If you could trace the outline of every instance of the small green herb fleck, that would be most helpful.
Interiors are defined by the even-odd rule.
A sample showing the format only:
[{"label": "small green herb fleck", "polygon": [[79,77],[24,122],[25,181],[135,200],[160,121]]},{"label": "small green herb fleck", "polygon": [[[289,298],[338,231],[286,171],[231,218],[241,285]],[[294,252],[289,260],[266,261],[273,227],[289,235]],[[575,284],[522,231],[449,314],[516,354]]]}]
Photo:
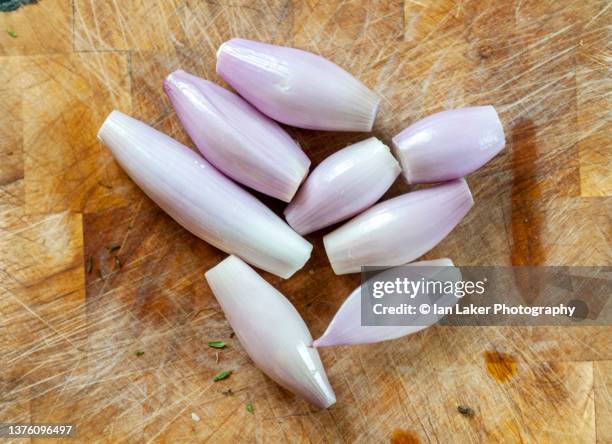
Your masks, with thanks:
[{"label": "small green herb fleck", "polygon": [[7,29],[7,31],[8,35],[12,37],[12,38],[16,38],[18,37],[17,33],[13,30],[11,29]]},{"label": "small green herb fleck", "polygon": [[145,353],[145,351],[141,350],[137,350],[135,354],[136,354],[137,357],[140,357],[144,355]]},{"label": "small green herb fleck", "polygon": [[250,402],[246,404],[246,410],[250,413],[254,413],[254,409],[252,403],[251,404]]},{"label": "small green herb fleck", "polygon": [[215,382],[223,380],[229,377],[232,373],[232,371],[222,371],[218,373],[213,379]]},{"label": "small green herb fleck", "polygon": [[119,260],[119,256],[118,258],[116,255],[114,259],[116,268],[120,268],[122,267],[122,263],[120,259]]},{"label": "small green herb fleck", "polygon": [[115,244],[107,247],[109,251],[109,253],[112,253],[120,249],[121,247],[120,245],[116,244]]},{"label": "small green herb fleck", "polygon": [[224,341],[220,341],[220,340],[218,341],[209,341],[208,344],[210,347],[215,348],[224,348],[226,345]]},{"label": "small green herb fleck", "polygon": [[465,416],[474,416],[475,413],[473,409],[469,407],[460,405],[460,406],[457,407],[457,411],[461,414]]},{"label": "small green herb fleck", "polygon": [[88,256],[86,260],[86,262],[85,266],[87,274],[90,274],[93,268],[93,261],[92,256]]}]

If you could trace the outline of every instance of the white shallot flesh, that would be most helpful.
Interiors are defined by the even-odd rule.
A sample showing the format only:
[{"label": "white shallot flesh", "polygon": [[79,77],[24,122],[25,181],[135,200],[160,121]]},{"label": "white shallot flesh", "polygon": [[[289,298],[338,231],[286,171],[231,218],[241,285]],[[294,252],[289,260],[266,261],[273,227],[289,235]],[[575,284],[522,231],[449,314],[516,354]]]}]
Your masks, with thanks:
[{"label": "white shallot flesh", "polygon": [[235,254],[255,266],[284,278],[288,278],[303,266],[310,257],[312,245],[300,236],[260,201],[218,171],[203,158],[175,140],[138,120],[114,110],[106,119],[99,131],[98,137],[112,152],[115,158],[136,184],[171,217],[193,234],[227,253]]},{"label": "white shallot flesh", "polygon": [[289,300],[245,263],[235,256],[230,256],[205,273],[206,279],[242,346],[258,368],[284,388],[302,397],[319,409],[326,409],[336,402],[336,398],[316,349],[312,347],[312,337],[303,319]]}]

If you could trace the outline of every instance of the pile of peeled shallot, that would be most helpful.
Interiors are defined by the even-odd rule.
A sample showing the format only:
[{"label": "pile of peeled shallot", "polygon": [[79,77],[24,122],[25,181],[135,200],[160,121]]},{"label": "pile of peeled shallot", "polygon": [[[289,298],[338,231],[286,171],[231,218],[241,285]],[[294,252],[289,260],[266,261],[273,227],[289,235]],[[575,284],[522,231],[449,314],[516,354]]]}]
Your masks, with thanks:
[{"label": "pile of peeled shallot", "polygon": [[[325,250],[335,274],[358,273],[362,266],[396,266],[410,263],[433,248],[454,229],[474,203],[465,177],[493,158],[505,145],[503,127],[493,106],[482,106],[444,111],[417,121],[392,138],[392,150],[380,140],[372,136],[332,154],[309,173],[310,159],[277,122],[306,129],[336,131],[371,131],[381,98],[344,70],[323,57],[297,49],[234,38],[222,44],[217,53],[216,71],[238,94],[181,70],[171,73],[162,84],[178,116],[202,156],[155,129],[118,111],[111,112],[97,134],[127,173],[149,197],[188,231],[230,255],[204,275],[240,342],[256,365],[276,382],[322,409],[336,402],[316,347],[377,342],[415,332],[415,327],[398,326],[362,327],[360,323],[360,292],[358,287],[346,300],[321,338],[313,341],[306,324],[292,304],[249,265],[288,279],[306,264],[313,248],[302,236],[345,220],[344,224],[323,237]],[[377,203],[400,174],[411,184],[440,183]],[[284,213],[286,223],[241,185],[289,203]],[[449,258],[411,264],[453,266]]]}]

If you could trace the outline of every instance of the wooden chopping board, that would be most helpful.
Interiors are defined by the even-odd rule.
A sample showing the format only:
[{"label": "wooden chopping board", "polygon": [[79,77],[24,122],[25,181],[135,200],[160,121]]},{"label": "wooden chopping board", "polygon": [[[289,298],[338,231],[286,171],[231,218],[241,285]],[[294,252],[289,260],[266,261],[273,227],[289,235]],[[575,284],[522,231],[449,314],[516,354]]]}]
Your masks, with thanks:
[{"label": "wooden chopping board", "polygon": [[[142,194],[94,137],[108,112],[119,108],[193,147],[161,89],[162,78],[179,67],[223,84],[213,70],[217,45],[235,36],[300,47],[321,54],[342,66],[384,96],[373,134],[385,141],[415,120],[442,109],[484,104],[496,105],[506,128],[507,148],[491,162],[467,179],[477,202],[465,220],[425,258],[450,257],[459,265],[553,264],[558,265],[612,265],[612,205],[609,56],[611,10],[609,1],[536,0],[208,1],[162,0],[109,2],[100,0],[43,0],[0,17],[0,422],[75,422],[78,442],[493,442],[612,442],[612,356],[610,328],[462,328],[436,327],[409,337],[376,345],[325,349],[320,352],[339,402],[327,411],[315,412],[305,402],[278,387],[254,367],[232,332],[202,275],[226,255],[187,233]],[[306,267],[289,280],[263,275],[295,304],[316,338],[322,332],[342,301],[359,282],[359,275],[334,276],[322,248],[321,232],[307,237],[316,247]],[[366,134],[313,132],[289,128],[315,164],[338,149],[364,138]],[[218,353],[205,345],[216,338],[229,344]],[[216,383],[211,380],[220,370],[233,370],[232,377]],[[456,411],[459,404],[472,407],[476,415],[467,418]],[[398,181],[386,197],[409,189]],[[264,198],[279,213],[284,206]]]}]

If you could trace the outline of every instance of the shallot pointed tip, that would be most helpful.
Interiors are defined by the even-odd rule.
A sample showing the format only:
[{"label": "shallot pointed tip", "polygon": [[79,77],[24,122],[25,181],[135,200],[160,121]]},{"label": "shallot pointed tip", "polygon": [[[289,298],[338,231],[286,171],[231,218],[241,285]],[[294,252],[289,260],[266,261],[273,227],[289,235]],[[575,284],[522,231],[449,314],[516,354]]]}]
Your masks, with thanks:
[{"label": "shallot pointed tip", "polygon": [[312,343],[313,348],[320,348],[328,346],[328,345],[326,342],[326,338],[323,336],[313,341],[313,345]]}]

